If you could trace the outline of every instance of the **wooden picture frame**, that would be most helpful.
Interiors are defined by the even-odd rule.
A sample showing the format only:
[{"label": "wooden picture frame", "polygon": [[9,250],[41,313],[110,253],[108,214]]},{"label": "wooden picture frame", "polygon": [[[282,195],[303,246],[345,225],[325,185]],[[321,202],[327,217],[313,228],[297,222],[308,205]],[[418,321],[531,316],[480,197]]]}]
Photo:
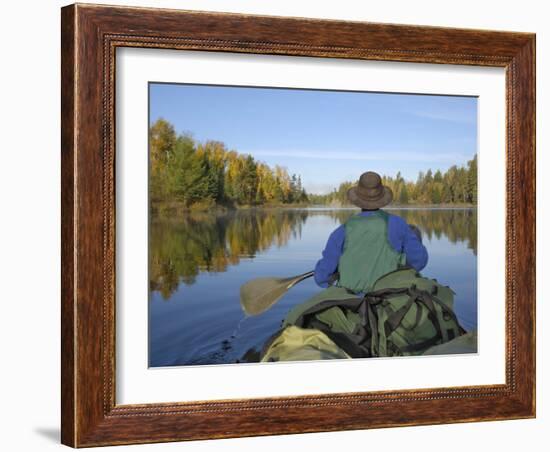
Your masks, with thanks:
[{"label": "wooden picture frame", "polygon": [[[322,20],[74,4],[62,8],[62,365],[62,443],[75,447],[188,440],[492,420],[535,417],[535,34]],[[506,71],[506,383],[500,385],[404,390],[253,399],[135,405],[115,404],[115,176],[115,50],[119,47],[136,47],[356,59],[503,67]]]}]

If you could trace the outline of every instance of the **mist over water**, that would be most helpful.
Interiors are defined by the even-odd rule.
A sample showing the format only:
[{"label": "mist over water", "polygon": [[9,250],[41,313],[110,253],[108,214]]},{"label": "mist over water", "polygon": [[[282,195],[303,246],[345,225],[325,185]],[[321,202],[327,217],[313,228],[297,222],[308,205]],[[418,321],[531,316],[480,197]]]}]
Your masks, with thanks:
[{"label": "mist over water", "polygon": [[[250,348],[260,349],[265,340],[278,330],[284,317],[290,309],[321,290],[311,278],[299,283],[268,311],[245,320],[239,301],[239,286],[253,278],[264,276],[293,276],[313,269],[331,232],[358,210],[321,208],[288,209],[256,209],[232,211],[225,213],[189,213],[169,220],[153,219],[150,226],[149,259],[149,364],[154,367],[163,366],[235,363]],[[387,209],[390,213],[402,216],[409,223],[419,227],[429,254],[428,266],[421,272],[426,276],[437,279],[441,284],[448,285],[455,291],[455,311],[463,327],[469,331],[477,326],[477,209],[412,209]]]}]

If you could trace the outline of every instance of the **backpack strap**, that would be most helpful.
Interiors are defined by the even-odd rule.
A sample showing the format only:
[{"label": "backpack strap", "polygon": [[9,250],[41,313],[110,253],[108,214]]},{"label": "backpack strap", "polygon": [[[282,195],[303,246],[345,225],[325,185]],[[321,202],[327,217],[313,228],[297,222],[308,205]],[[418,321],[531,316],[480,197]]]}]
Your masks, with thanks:
[{"label": "backpack strap", "polygon": [[442,326],[433,301],[431,297],[425,292],[419,290],[417,298],[428,310],[428,317],[431,321],[435,328],[437,333],[437,338],[446,341],[448,340],[442,329]]},{"label": "backpack strap", "polygon": [[304,328],[305,318],[312,315],[329,308],[334,307],[343,307],[349,309],[354,312],[357,312],[362,302],[363,304],[363,299],[358,297],[353,297],[353,298],[337,300],[325,300],[313,306],[301,313],[294,323],[294,325]]},{"label": "backpack strap", "polygon": [[[414,295],[410,295],[407,303],[398,310],[392,313],[387,319],[384,326],[385,330],[386,338],[394,331],[398,328],[401,323],[408,312],[411,308],[417,297]],[[418,324],[418,318],[417,321]]]},{"label": "backpack strap", "polygon": [[380,343],[379,345],[378,322],[378,318],[374,309],[374,307],[371,303],[367,303],[367,318],[369,325],[369,329],[371,333],[370,336],[370,346],[371,352],[373,356],[379,356],[379,349]]},{"label": "backpack strap", "polygon": [[364,338],[357,335],[354,335],[337,332],[332,331],[326,324],[314,318],[309,323],[308,327],[316,329],[322,332],[352,358],[366,358],[371,357],[370,350],[360,345],[364,340]]},{"label": "backpack strap", "polygon": [[435,303],[437,303],[441,308],[445,316],[446,313],[458,326],[459,334],[460,335],[465,334],[466,332],[462,327],[454,311],[451,309],[441,300],[434,294],[431,294],[431,297]]},{"label": "backpack strap", "polygon": [[438,336],[435,336],[431,338],[419,343],[413,344],[403,347],[402,346],[399,351],[407,353],[412,353],[420,351],[425,350],[430,347],[437,344],[439,340]]},{"label": "backpack strap", "polygon": [[[451,309],[434,294],[430,294],[425,291],[420,291],[421,299],[437,321],[432,320],[438,331],[441,335],[441,339],[445,342],[452,340],[456,337],[466,333],[460,324],[453,310]],[[456,326],[456,328],[448,329],[442,329],[442,322],[437,314],[435,307],[436,303],[441,309],[442,316],[444,320],[451,320]]]}]

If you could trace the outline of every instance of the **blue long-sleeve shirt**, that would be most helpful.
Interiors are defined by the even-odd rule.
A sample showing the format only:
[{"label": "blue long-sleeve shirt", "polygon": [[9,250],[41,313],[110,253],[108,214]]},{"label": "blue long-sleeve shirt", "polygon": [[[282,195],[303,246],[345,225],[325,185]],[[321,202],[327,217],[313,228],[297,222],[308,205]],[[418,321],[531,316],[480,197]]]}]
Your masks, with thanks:
[{"label": "blue long-sleeve shirt", "polygon": [[[403,218],[395,215],[388,214],[388,239],[393,248],[400,253],[405,253],[406,257],[406,263],[418,271],[422,270],[426,266],[428,259],[428,254],[426,249],[417,235],[405,221]],[[317,284],[322,287],[328,287],[330,278],[337,270],[340,257],[342,253],[345,239],[345,227],[342,225],[332,232],[322,253],[322,257],[317,263],[315,268],[314,277]],[[371,215],[374,211],[364,211],[359,214],[365,216]]]}]

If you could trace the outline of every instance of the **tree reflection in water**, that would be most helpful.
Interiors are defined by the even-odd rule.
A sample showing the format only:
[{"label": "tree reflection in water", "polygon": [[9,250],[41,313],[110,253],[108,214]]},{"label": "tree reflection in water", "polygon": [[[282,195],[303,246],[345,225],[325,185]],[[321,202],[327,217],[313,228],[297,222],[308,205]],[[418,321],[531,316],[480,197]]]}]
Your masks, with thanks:
[{"label": "tree reflection in water", "polygon": [[[238,265],[241,258],[253,258],[256,254],[273,247],[284,247],[291,238],[300,238],[303,225],[309,216],[321,215],[328,216],[341,223],[358,211],[349,209],[334,210],[324,209],[247,209],[220,213],[190,212],[180,218],[174,219],[152,219],[150,227],[149,248],[150,258],[149,271],[151,291],[159,291],[164,299],[168,300],[181,284],[192,285],[201,272],[219,273],[224,272],[232,265]],[[435,237],[439,239],[443,236],[452,243],[463,242],[477,255],[477,209],[420,209],[389,209],[390,213],[400,215],[409,223],[419,227],[425,240]],[[319,243],[320,253],[325,243]]]}]

